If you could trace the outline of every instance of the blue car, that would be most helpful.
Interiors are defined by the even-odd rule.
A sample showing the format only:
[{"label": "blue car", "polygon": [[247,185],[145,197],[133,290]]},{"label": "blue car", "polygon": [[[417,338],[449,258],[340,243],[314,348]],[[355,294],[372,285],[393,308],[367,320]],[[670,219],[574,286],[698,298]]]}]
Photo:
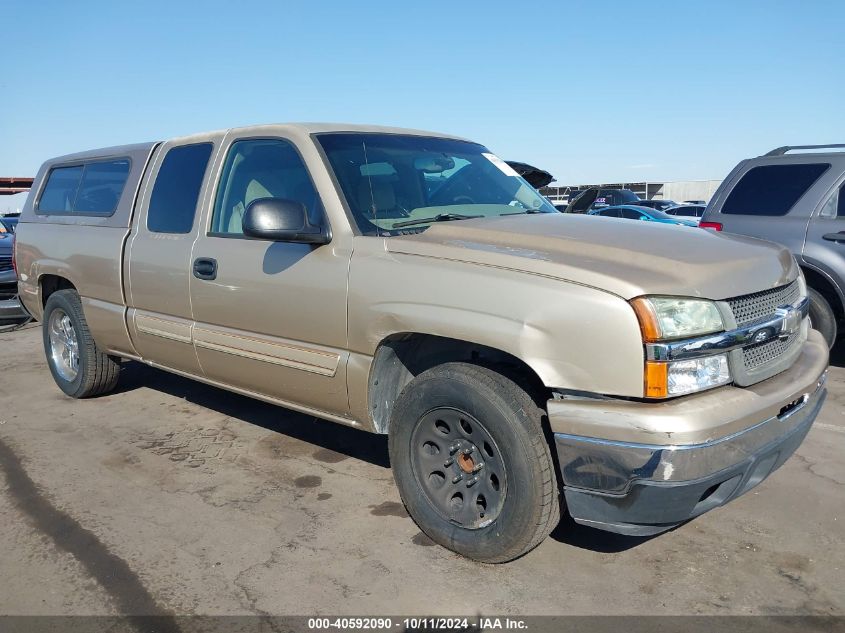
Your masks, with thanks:
[{"label": "blue car", "polygon": [[617,205],[590,211],[589,215],[630,219],[694,227],[698,227],[696,222],[669,215],[661,211],[636,205]]}]

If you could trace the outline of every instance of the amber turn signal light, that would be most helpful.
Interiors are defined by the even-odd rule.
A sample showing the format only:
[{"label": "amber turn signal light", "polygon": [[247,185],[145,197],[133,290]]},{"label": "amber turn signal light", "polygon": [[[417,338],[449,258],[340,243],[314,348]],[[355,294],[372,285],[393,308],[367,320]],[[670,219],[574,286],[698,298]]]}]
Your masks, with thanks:
[{"label": "amber turn signal light", "polygon": [[644,297],[632,299],[631,304],[637,317],[640,327],[644,342],[652,342],[660,340],[661,336],[657,316],[651,303]]},{"label": "amber turn signal light", "polygon": [[644,383],[644,396],[648,398],[666,398],[668,395],[668,363],[651,361],[645,362]]}]

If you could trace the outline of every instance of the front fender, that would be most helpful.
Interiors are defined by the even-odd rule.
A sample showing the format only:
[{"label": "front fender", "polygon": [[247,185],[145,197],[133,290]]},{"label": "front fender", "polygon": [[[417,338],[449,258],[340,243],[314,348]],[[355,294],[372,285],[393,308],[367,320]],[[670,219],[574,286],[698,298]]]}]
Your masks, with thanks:
[{"label": "front fender", "polygon": [[449,260],[385,252],[382,248],[360,249],[356,246],[351,263],[349,290],[349,343],[351,351],[372,356],[382,340],[394,334],[412,332],[461,340],[501,350],[525,362],[548,387],[641,398],[643,387],[643,350],[638,322],[629,304],[620,297],[597,289],[538,275]]}]

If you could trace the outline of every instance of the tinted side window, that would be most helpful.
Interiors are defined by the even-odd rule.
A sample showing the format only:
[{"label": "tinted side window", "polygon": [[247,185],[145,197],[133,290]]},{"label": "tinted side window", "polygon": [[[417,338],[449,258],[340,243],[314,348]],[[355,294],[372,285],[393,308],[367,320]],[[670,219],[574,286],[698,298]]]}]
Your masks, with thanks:
[{"label": "tinted side window", "polygon": [[771,216],[781,216],[786,214],[802,196],[831,165],[828,163],[810,164],[770,165],[755,167],[748,171],[732,190],[724,204],[721,213],[728,214]]},{"label": "tinted side window", "polygon": [[836,218],[845,218],[845,184],[843,184],[828,197],[820,211],[819,217],[827,219]]},{"label": "tinted side window", "polygon": [[845,183],[840,188],[838,193],[837,212],[837,217],[841,218],[845,218]]},{"label": "tinted side window", "polygon": [[92,163],[85,165],[84,170],[74,206],[74,212],[82,214],[98,214],[109,215],[113,213],[117,207],[129,172],[130,162],[125,160]]},{"label": "tinted side window", "polygon": [[211,142],[173,147],[167,153],[158,172],[150,200],[147,218],[147,226],[150,231],[162,233],[189,233],[193,226],[200,191],[212,149]]},{"label": "tinted side window", "polygon": [[51,170],[38,203],[38,213],[70,213],[84,215],[111,215],[116,209],[129,173],[130,162],[127,158],[109,161],[97,161],[75,166],[55,168]]},{"label": "tinted side window", "polygon": [[280,198],[302,203],[308,212],[311,223],[320,224],[323,217],[323,208],[305,165],[293,145],[281,139],[248,139],[234,142],[228,153],[216,196],[211,229],[211,234],[243,235],[242,221],[245,211],[252,201],[261,198]]},{"label": "tinted side window", "polygon": [[47,181],[38,203],[38,211],[46,213],[69,213],[73,211],[73,206],[82,176],[83,166],[55,168],[50,171]]}]

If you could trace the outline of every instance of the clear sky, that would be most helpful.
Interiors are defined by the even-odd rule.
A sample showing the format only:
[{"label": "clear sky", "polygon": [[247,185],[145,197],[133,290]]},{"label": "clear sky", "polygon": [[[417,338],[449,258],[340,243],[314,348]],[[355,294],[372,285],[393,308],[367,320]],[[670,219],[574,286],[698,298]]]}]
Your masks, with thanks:
[{"label": "clear sky", "polygon": [[[292,121],[336,121],[395,125],[451,132],[482,142],[503,158],[526,161],[551,171],[561,184],[722,178],[738,160],[784,144],[845,142],[843,62],[845,58],[845,2],[831,1],[519,2],[481,1],[300,2],[239,0],[225,2],[0,0],[0,176],[33,175],[43,159],[73,151],[249,124]],[[0,211],[11,202],[0,198]]]}]

